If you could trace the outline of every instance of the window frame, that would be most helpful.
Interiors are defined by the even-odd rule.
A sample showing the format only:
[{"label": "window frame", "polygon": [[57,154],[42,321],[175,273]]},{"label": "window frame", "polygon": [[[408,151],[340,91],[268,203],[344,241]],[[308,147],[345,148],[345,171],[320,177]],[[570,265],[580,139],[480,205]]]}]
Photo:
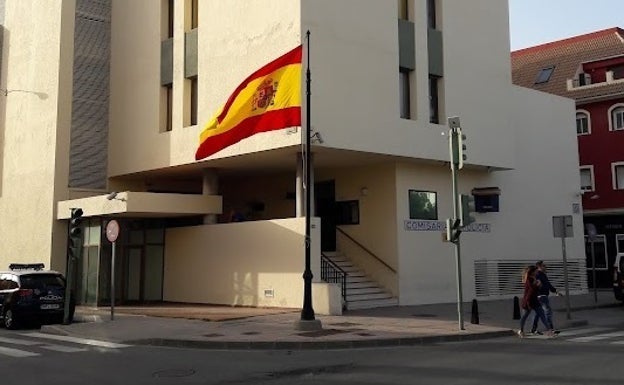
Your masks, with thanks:
[{"label": "window frame", "polygon": [[615,234],[615,236],[616,250],[617,254],[622,253],[624,253],[624,247],[620,250],[619,244],[620,246],[620,240],[624,243],[624,234]]},{"label": "window frame", "polygon": [[410,85],[411,77],[410,75],[411,71],[404,68],[400,68],[399,75],[399,99],[400,118],[403,119],[409,120],[412,118],[411,109],[411,89]]},{"label": "window frame", "polygon": [[[624,161],[618,161],[620,162],[615,162],[611,163],[612,184],[613,190],[624,190]],[[618,187],[618,183],[617,172],[619,168],[622,168],[623,177],[621,182],[620,183],[621,187]]]},{"label": "window frame", "polygon": [[538,74],[534,84],[544,84],[549,82],[553,74],[556,67],[557,66],[553,65],[551,66],[542,68]]},{"label": "window frame", "polygon": [[586,187],[582,185],[582,177],[581,179],[581,183],[580,187],[581,191],[588,192],[594,192],[595,190],[595,183],[594,166],[592,165],[583,165],[579,167],[579,176],[581,177],[580,173],[584,170],[589,170],[590,176],[591,185],[591,189],[587,189],[583,187]]},{"label": "window frame", "polygon": [[[619,131],[624,130],[624,103],[617,103],[610,107],[608,111],[609,130],[612,131]],[[614,117],[615,118],[614,114],[616,113],[616,110],[620,110],[621,108],[621,126],[617,127],[616,126]]]},{"label": "window frame", "polygon": [[[412,189],[408,189],[408,211],[410,220],[439,220],[438,196],[438,193],[435,191],[424,190]],[[434,218],[424,218],[418,217],[412,213],[412,206],[411,201],[412,193],[418,193],[433,194],[435,202],[434,203]]]},{"label": "window frame", "polygon": [[[580,109],[576,111],[576,119],[577,135],[579,136],[586,135],[590,135],[591,133],[591,116],[589,112],[585,110]],[[584,115],[586,122],[586,132],[579,132],[579,115]]]}]

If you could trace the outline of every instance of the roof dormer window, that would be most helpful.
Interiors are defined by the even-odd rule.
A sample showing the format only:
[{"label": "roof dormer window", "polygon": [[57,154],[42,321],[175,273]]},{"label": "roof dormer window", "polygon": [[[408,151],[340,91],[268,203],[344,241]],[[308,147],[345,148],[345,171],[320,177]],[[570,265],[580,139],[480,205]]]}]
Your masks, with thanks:
[{"label": "roof dormer window", "polygon": [[544,68],[543,68],[538,75],[535,84],[538,84],[547,83],[549,80],[554,71],[555,67],[556,66],[552,66]]}]

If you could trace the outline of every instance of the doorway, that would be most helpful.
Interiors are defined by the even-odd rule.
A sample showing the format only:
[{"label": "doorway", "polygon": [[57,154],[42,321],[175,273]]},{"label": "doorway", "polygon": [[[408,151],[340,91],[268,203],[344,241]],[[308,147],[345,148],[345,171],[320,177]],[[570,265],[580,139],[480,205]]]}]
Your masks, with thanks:
[{"label": "doorway", "polygon": [[321,219],[321,251],[336,251],[336,211],[335,188],[335,180],[316,183],[315,186],[315,215]]}]

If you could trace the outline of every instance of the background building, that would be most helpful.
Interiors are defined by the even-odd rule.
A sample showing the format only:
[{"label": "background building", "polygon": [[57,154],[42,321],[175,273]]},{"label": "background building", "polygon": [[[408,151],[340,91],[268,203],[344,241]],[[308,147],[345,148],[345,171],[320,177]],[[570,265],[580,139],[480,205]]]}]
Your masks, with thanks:
[{"label": "background building", "polygon": [[[512,52],[513,82],[522,86],[574,99],[576,103],[576,129],[577,133],[581,184],[580,188],[583,193],[584,222],[595,226],[598,236],[594,243],[594,255],[596,259],[597,285],[601,287],[611,287],[613,274],[612,268],[616,255],[624,252],[624,150],[624,62],[624,30],[617,27],[521,50]],[[592,268],[590,239],[586,237],[587,269]],[[589,277],[591,285],[592,273]]]},{"label": "background building", "polygon": [[[574,236],[566,241],[572,290],[586,290],[578,168],[572,100],[512,85],[507,3],[495,0],[456,2],[415,0],[391,2],[367,0],[292,0],[225,2],[218,0],[160,1],[156,7],[153,0],[62,0],[50,2],[23,0],[6,4],[1,84],[8,90],[1,104],[3,112],[0,175],[0,262],[41,260],[64,271],[68,218],[72,207],[82,207],[87,219],[78,279],[81,302],[97,304],[109,302],[111,246],[102,233],[108,219],[121,220],[116,278],[118,302],[170,301],[258,306],[301,307],[305,232],[300,127],[258,134],[201,161],[193,160],[200,130],[243,79],[269,61],[303,42],[306,30],[311,32],[312,101],[310,107],[313,133],[314,226],[311,238],[314,306],[318,312],[341,312],[340,285],[323,282],[320,268],[334,261],[349,270],[347,300],[349,308],[398,304],[405,305],[455,301],[457,292],[452,244],[442,241],[445,219],[453,215],[446,118],[459,115],[467,140],[467,165],[460,173],[459,190],[487,201],[475,224],[461,237],[464,298],[496,298],[518,294],[521,268],[540,259],[551,260],[555,280],[561,272],[561,240],[552,237],[552,216],[571,215]],[[230,223],[230,212],[244,213],[246,221]]]}]

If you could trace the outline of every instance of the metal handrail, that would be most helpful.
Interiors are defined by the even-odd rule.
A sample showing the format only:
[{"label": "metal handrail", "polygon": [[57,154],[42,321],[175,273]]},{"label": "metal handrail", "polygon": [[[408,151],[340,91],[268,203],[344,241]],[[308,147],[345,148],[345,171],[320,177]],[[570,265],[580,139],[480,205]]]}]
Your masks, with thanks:
[{"label": "metal handrail", "polygon": [[356,240],[342,229],[338,227],[336,227],[336,229],[354,243],[359,247],[366,252],[384,266],[391,271],[396,274],[398,272],[381,259],[378,256]]},{"label": "metal handrail", "polygon": [[347,292],[347,277],[348,273],[341,268],[330,259],[325,254],[321,253],[321,279],[326,282],[331,283],[339,283],[341,286],[341,292],[343,299],[346,304]]}]

